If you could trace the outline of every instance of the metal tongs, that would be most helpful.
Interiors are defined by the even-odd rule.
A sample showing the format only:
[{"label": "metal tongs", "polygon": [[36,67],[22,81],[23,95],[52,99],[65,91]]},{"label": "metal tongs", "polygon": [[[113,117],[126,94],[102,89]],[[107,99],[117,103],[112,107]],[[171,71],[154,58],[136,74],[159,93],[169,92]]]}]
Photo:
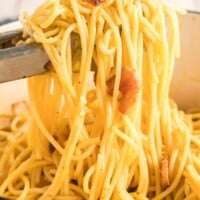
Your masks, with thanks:
[{"label": "metal tongs", "polygon": [[16,46],[13,46],[11,41],[17,37],[21,37],[22,33],[22,25],[17,21],[0,27],[0,79],[0,83],[28,77],[29,77],[43,73],[49,70],[47,66],[49,59],[47,55],[40,44],[28,44]]}]

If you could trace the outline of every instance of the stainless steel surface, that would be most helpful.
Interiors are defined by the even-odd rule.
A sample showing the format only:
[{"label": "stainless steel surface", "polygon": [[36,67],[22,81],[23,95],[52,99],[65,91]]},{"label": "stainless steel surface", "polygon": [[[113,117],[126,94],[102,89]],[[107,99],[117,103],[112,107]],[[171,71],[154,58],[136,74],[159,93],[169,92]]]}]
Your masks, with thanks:
[{"label": "stainless steel surface", "polygon": [[181,54],[180,58],[176,61],[175,68],[171,85],[171,89],[170,93],[171,97],[175,100],[179,107],[185,110],[192,108],[200,108],[200,13],[194,12],[189,11],[187,15],[180,16],[180,26],[181,48]]},{"label": "stainless steel surface", "polygon": [[0,52],[0,83],[14,80],[22,78],[28,77],[46,72],[48,69],[47,70],[46,65],[49,61],[48,57],[44,51],[42,47],[36,44],[31,44],[33,45],[27,45],[9,48],[7,49],[1,49]]},{"label": "stainless steel surface", "polygon": [[[49,70],[46,66],[49,61],[49,59],[41,45],[37,44],[25,45],[17,46],[13,46],[11,40],[17,36],[18,38],[22,32],[22,26],[18,22],[14,22],[3,27],[0,27],[0,44],[2,47],[0,50],[0,83],[19,79],[36,75],[43,73]],[[71,47],[73,52],[72,61],[73,65],[77,67],[76,63],[78,63],[77,58],[81,58],[81,44],[79,35],[75,33],[71,33]],[[74,67],[73,70],[75,71],[80,69]]]},{"label": "stainless steel surface", "polygon": [[21,35],[21,30],[10,30],[12,31],[4,32],[0,33],[0,44],[6,43],[7,42],[13,38],[13,37],[17,37],[17,36]]},{"label": "stainless steel surface", "polygon": [[[48,63],[49,59],[45,52],[44,51],[41,45],[35,44],[32,44],[28,45],[18,46],[16,47],[12,46],[9,48],[4,48],[0,49],[0,83],[19,79],[43,73],[47,71],[46,64]],[[0,27],[0,45],[6,44],[8,42],[13,38],[22,34],[22,26],[20,22],[16,21],[11,23],[4,25]]]}]

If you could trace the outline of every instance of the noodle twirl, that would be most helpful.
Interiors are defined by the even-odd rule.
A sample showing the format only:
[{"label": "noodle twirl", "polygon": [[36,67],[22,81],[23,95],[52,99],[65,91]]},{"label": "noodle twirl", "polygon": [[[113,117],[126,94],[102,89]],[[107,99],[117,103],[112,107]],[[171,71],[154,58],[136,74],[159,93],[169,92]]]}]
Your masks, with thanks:
[{"label": "noodle twirl", "polygon": [[179,28],[176,10],[161,0],[106,0],[102,1],[76,0],[48,0],[36,10],[32,16],[25,14],[24,19],[24,31],[38,43],[42,44],[50,59],[52,67],[51,72],[28,79],[28,84],[30,100],[30,110],[26,109],[19,113],[13,113],[10,117],[10,127],[0,131],[0,196],[4,196],[10,199],[69,200],[87,199],[92,200],[167,199],[200,199],[200,119],[197,113],[187,115],[177,109],[176,105],[169,97],[169,88],[173,71],[175,59],[179,54]]}]

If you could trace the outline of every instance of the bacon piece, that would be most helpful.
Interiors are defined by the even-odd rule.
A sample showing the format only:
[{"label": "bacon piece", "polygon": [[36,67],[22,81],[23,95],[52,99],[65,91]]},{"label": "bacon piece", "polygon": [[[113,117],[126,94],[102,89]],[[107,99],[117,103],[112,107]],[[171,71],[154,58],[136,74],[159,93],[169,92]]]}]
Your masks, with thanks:
[{"label": "bacon piece", "polygon": [[127,68],[123,67],[122,70],[121,78],[120,83],[119,90],[121,91],[122,95],[121,100],[120,98],[119,110],[123,113],[125,113],[128,109],[136,100],[137,94],[139,90],[139,81],[137,77],[136,78],[136,73],[133,69],[131,70]]},{"label": "bacon piece", "polygon": [[169,178],[169,168],[168,164],[169,165],[168,161],[168,157],[166,156],[164,156],[161,161],[161,167],[160,165],[161,169],[161,185],[163,189],[165,189],[170,185]]},{"label": "bacon piece", "polygon": [[105,1],[106,0],[94,0],[95,4],[95,5],[99,5]]},{"label": "bacon piece", "polygon": [[83,0],[93,5],[97,6],[104,2],[106,0]]},{"label": "bacon piece", "polygon": [[22,101],[12,104],[12,110],[15,115],[20,114],[24,112],[29,110],[29,107],[27,102],[25,101]]},{"label": "bacon piece", "polygon": [[[139,86],[139,81],[136,75],[136,74],[135,70],[131,69],[128,68],[128,67],[124,67],[122,68],[120,84],[119,89],[121,93],[121,96],[119,100],[119,108],[120,112],[125,113],[129,108],[135,101],[140,87]],[[107,90],[108,94],[112,96],[113,94],[115,79],[115,77],[112,77],[111,79],[107,81]]]}]

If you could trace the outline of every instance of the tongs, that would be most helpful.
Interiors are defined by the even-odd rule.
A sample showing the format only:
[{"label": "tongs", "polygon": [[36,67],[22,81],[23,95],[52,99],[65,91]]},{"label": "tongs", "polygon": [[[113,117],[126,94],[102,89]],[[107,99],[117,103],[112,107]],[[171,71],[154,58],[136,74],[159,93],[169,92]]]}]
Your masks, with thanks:
[{"label": "tongs", "polygon": [[[176,61],[175,69],[172,80],[170,94],[174,100],[178,103],[181,108],[196,107],[198,106],[200,109],[200,14],[197,12],[188,11],[187,15],[180,16],[181,49],[181,58]],[[47,66],[49,59],[41,45],[37,44],[25,44],[27,45],[17,46],[18,47],[13,46],[0,49],[0,83],[33,76],[47,72],[49,70]],[[2,27],[0,27],[0,45],[4,44],[8,42],[18,35],[22,34],[22,27],[18,21],[13,23]]]},{"label": "tongs", "polygon": [[13,46],[11,42],[14,38],[21,37],[22,33],[22,25],[17,21],[18,22],[13,22],[4,26],[0,27],[0,79],[0,83],[5,82],[11,81],[23,78],[29,77],[47,72],[49,69],[47,64],[49,61],[49,59],[47,55],[41,45],[34,43],[30,44],[26,44],[17,46]]}]

